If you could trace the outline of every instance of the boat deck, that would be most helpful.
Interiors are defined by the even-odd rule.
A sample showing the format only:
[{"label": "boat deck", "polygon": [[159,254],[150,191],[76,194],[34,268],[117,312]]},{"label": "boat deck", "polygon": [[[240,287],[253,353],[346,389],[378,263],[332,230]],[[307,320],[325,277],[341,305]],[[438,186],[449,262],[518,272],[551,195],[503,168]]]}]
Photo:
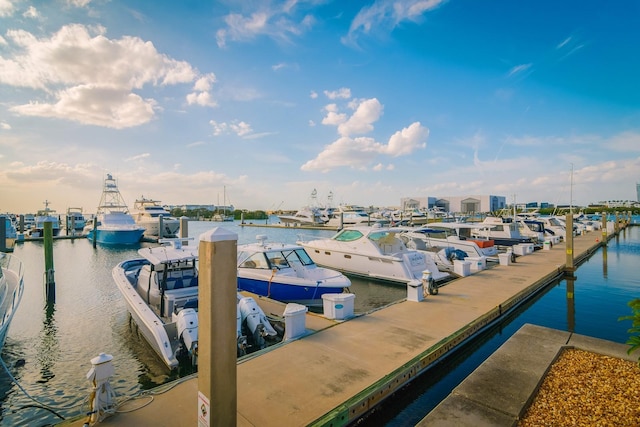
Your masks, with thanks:
[{"label": "boat deck", "polygon": [[[541,250],[519,258],[511,265],[500,265],[448,283],[436,296],[428,296],[422,303],[404,300],[373,312],[342,322],[329,321],[320,316],[308,314],[306,328],[315,332],[281,346],[274,347],[237,365],[237,426],[326,425],[346,425],[366,413],[382,400],[406,384],[435,362],[562,274],[566,260],[566,246],[564,242],[548,250]],[[178,381],[170,389],[166,386],[149,401],[149,396],[126,402],[115,415],[103,420],[102,425],[197,425],[198,380],[195,376]],[[574,238],[575,265],[577,265],[599,247],[601,236],[598,231]],[[67,421],[62,425],[81,426],[86,418]]]}]

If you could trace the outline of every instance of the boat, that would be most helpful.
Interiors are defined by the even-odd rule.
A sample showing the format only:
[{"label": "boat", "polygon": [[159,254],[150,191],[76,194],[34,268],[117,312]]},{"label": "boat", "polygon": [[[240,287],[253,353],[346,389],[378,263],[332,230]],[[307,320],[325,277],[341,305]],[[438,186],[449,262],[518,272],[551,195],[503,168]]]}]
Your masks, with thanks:
[{"label": "boat", "polygon": [[464,258],[470,257],[475,258],[485,258],[492,261],[498,261],[498,251],[493,240],[475,239],[471,237],[473,231],[481,228],[482,226],[473,224],[461,223],[433,223],[430,225],[417,228],[407,228],[400,236],[408,247],[417,250],[426,250],[430,251],[435,248],[440,260],[442,256],[441,249],[451,249],[446,254],[445,258],[451,261],[454,259],[460,259],[459,254],[453,251],[462,251]]},{"label": "boat", "polygon": [[71,207],[67,209],[66,220],[66,230],[82,231],[86,225],[86,220],[83,214],[82,208],[75,208]]},{"label": "boat", "polygon": [[360,225],[368,225],[375,222],[366,211],[364,207],[356,205],[341,204],[332,211],[330,218],[326,221],[325,225],[331,227],[338,227],[338,228],[355,226]]},{"label": "boat", "polygon": [[417,208],[411,208],[413,209],[398,210],[391,212],[390,217],[391,222],[395,224],[401,224],[405,225],[418,226],[427,224],[429,221],[428,214],[422,211]]},{"label": "boat", "polygon": [[531,237],[523,236],[520,233],[517,222],[516,222],[510,217],[498,217],[488,216],[479,224],[483,226],[472,231],[472,236],[477,240],[483,239],[488,240],[493,240],[496,246],[511,246],[523,243],[534,243]]},{"label": "boat", "polygon": [[[146,198],[143,196],[135,200],[133,208],[130,213],[136,224],[144,228],[144,236],[151,237],[175,237],[179,231],[180,225],[179,219],[173,217],[169,211],[163,207],[160,201]],[[160,233],[160,217],[162,217],[162,236]]]},{"label": "boat", "polygon": [[279,221],[286,225],[295,225],[318,226],[324,225],[326,223],[326,219],[319,208],[309,206],[305,206],[292,215],[278,215]]},{"label": "boat", "polygon": [[[226,197],[226,186],[223,187],[223,203],[224,205],[221,213],[219,210],[220,206],[216,206],[217,210],[213,215],[212,220],[218,222],[227,222],[234,221],[234,215],[227,212]],[[233,211],[233,207],[231,207],[231,211]]]},{"label": "boat", "polygon": [[49,208],[49,201],[45,199],[45,209],[37,211],[34,223],[30,229],[29,228],[28,235],[31,237],[44,237],[44,232],[45,222],[48,222],[52,223],[52,236],[58,236],[60,231],[60,224],[59,219],[55,211]]},{"label": "boat", "polygon": [[6,253],[0,252],[0,351],[2,351],[12,319],[20,303],[24,290],[24,274],[23,265],[19,258]]},{"label": "boat", "polygon": [[[182,245],[182,239],[159,239],[162,246],[138,249],[139,258],[125,260],[114,267],[112,273],[114,281],[124,298],[129,312],[139,331],[165,364],[171,369],[178,368],[181,359],[187,359],[192,365],[197,366],[198,342],[198,246]],[[238,355],[244,355],[249,348],[258,349],[265,347],[264,338],[268,336],[276,336],[277,333],[253,298],[237,294],[237,313]],[[247,329],[251,331],[250,337],[241,334]],[[250,347],[247,338],[254,340]],[[263,340],[256,343],[255,338]]]},{"label": "boat", "polygon": [[297,244],[271,243],[266,243],[267,236],[258,234],[256,243],[239,245],[237,250],[238,270],[238,289],[256,294],[287,303],[297,303],[312,307],[323,306],[322,295],[329,293],[341,293],[351,285],[350,280],[340,272],[317,266],[303,247]]},{"label": "boat", "polygon": [[35,215],[31,214],[25,214],[23,217],[24,230],[23,231],[25,232],[29,230],[34,227],[35,223]]},{"label": "boat", "polygon": [[416,280],[421,280],[425,271],[429,271],[436,282],[451,277],[448,273],[439,271],[433,259],[418,251],[407,248],[404,243],[398,236],[402,229],[391,227],[369,226],[354,226],[343,229],[329,239],[304,240],[303,236],[297,243],[304,247],[314,262],[319,265],[357,276],[398,284],[407,284]]},{"label": "boat", "polygon": [[87,224],[83,232],[89,240],[108,245],[131,245],[139,243],[143,235],[145,228],[136,224],[133,218],[129,213],[128,208],[118,189],[116,181],[111,174],[107,174],[104,182],[102,195],[97,210],[96,217],[94,220],[97,224]]}]

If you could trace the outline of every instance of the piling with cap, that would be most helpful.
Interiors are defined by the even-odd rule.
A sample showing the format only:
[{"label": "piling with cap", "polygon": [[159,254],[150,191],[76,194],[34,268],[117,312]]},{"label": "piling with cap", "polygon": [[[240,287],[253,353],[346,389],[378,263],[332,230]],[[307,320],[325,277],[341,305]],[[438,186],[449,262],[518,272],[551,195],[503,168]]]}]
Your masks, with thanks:
[{"label": "piling with cap", "polygon": [[4,216],[0,216],[0,252],[7,252],[6,237],[7,232],[6,227],[6,217]]},{"label": "piling with cap", "polygon": [[232,426],[237,425],[237,324],[237,234],[220,227],[216,227],[200,236],[199,251],[199,304],[198,409],[199,425],[204,427],[213,425]]},{"label": "piling with cap", "polygon": [[50,221],[44,221],[44,243],[45,265],[45,290],[47,302],[55,302],[55,294],[56,296],[55,287],[54,269],[53,254],[53,223]]},{"label": "piling with cap", "polygon": [[573,251],[574,253],[574,245],[573,222],[573,215],[570,213],[568,213],[565,220],[566,224],[565,234],[566,248],[566,258],[565,271],[570,272],[575,271],[574,258]]}]

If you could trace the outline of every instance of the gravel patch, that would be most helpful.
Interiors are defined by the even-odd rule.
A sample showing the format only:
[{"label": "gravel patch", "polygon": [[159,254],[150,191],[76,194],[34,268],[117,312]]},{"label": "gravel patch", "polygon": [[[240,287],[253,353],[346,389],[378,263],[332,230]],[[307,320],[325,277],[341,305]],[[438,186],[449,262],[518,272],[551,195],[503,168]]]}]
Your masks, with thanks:
[{"label": "gravel patch", "polygon": [[640,425],[640,368],[637,363],[577,349],[566,349],[561,353],[548,372],[536,396],[520,421],[517,427],[562,426],[611,426],[619,427]]}]

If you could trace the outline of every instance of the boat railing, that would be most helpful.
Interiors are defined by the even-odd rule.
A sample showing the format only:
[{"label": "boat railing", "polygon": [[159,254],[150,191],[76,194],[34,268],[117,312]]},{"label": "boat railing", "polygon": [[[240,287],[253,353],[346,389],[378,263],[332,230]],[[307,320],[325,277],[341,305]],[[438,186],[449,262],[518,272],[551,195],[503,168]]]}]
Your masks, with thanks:
[{"label": "boat railing", "polygon": [[22,296],[24,288],[24,267],[22,261],[18,258],[9,254],[0,252],[0,266],[8,272],[16,276],[17,284],[12,291],[11,302],[11,306],[8,307],[2,319],[2,325],[9,322],[13,316]]}]

